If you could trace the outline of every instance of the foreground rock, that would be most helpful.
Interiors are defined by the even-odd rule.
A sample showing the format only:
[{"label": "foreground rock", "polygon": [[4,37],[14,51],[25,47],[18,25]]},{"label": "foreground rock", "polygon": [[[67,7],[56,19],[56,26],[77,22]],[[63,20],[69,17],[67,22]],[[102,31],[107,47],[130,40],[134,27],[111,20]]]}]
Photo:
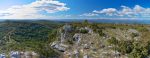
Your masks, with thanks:
[{"label": "foreground rock", "polygon": [[39,58],[39,55],[36,53],[32,51],[24,51],[26,52],[20,51],[13,51],[9,52],[9,54],[3,53],[0,54],[0,58],[9,58],[7,57],[12,58]]}]

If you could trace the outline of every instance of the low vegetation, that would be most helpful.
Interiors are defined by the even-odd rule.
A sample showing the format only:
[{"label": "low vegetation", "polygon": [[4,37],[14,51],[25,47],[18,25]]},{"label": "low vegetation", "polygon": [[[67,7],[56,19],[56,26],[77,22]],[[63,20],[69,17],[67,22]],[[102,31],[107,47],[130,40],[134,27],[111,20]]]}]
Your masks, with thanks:
[{"label": "low vegetation", "polygon": [[[46,57],[44,58],[53,57],[59,57],[60,55],[60,54],[50,47],[50,43],[55,41],[56,39],[57,41],[57,32],[59,31],[58,29],[64,25],[64,23],[47,21],[5,21],[0,23],[0,52],[8,52],[13,50],[20,51],[26,51],[26,50],[30,51],[34,51],[41,55],[39,56],[42,57]],[[150,54],[150,35],[149,37],[150,31],[147,29],[150,28],[148,25],[137,25],[119,24],[107,24],[93,23],[89,23],[86,19],[83,23],[73,22],[70,23],[70,24],[74,29],[77,27],[90,27],[94,32],[99,34],[100,37],[104,37],[108,36],[112,38],[108,39],[104,39],[107,40],[108,45],[113,46],[113,48],[112,49],[121,53],[121,55],[126,55],[130,58],[147,58]],[[136,40],[132,39],[132,40],[125,40],[119,39],[118,41],[118,38],[113,36],[109,35],[105,32],[103,31],[108,31],[105,29],[112,30],[118,29],[123,31],[123,30],[127,31],[129,29],[134,29],[138,31],[141,34],[133,33],[131,35],[132,38],[139,36],[141,36],[140,39]],[[85,34],[89,32],[88,31],[83,29],[84,30],[75,30],[69,33],[73,34],[77,33],[81,33]],[[73,43],[72,41],[68,41],[69,43],[73,45]],[[115,35],[114,33],[113,35]]]}]

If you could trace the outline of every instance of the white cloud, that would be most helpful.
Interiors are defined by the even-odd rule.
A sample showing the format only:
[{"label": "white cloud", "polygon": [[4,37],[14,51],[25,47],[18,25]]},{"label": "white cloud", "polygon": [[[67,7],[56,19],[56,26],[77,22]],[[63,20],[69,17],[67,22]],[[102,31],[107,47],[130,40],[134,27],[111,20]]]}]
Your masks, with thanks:
[{"label": "white cloud", "polygon": [[146,9],[138,5],[137,5],[132,9],[137,13],[139,13],[144,11]]},{"label": "white cloud", "polygon": [[98,14],[92,13],[85,13],[81,15],[78,16],[98,16]]},{"label": "white cloud", "polygon": [[95,10],[92,12],[96,13],[105,14],[111,16],[117,11],[115,8],[108,8],[106,9],[101,10],[99,11]]},{"label": "white cloud", "polygon": [[[120,17],[131,18],[150,18],[150,8],[145,8],[139,5],[136,5],[132,8],[125,6],[121,6],[121,9],[112,8],[108,8],[100,10],[95,10],[92,12],[88,14],[84,14],[84,15],[88,15],[87,16],[92,13],[92,14],[103,15],[116,17]],[[91,14],[91,16],[92,16],[92,15]]]},{"label": "white cloud", "polygon": [[65,11],[69,10],[68,6],[67,8],[65,3],[58,2],[60,1],[52,0],[38,0],[29,4],[24,5],[12,6],[9,8],[5,10],[0,10],[0,17],[6,19],[10,19],[8,18],[13,19],[29,19],[27,18],[31,19],[34,18],[32,19],[41,18],[50,18],[50,16],[46,16],[46,15],[40,13],[40,12],[45,11],[48,13],[53,13],[61,11]]},{"label": "white cloud", "polygon": [[130,8],[125,6],[121,6],[123,9],[119,11],[118,12],[119,15],[121,16],[134,14],[133,10]]},{"label": "white cloud", "polygon": [[132,8],[130,8],[126,6],[122,6],[123,9],[122,10],[118,10],[118,13],[116,13],[120,16],[124,16],[135,17],[147,17],[148,19],[148,15],[150,18],[150,9],[149,11],[150,8],[145,8],[139,5],[136,5]]}]

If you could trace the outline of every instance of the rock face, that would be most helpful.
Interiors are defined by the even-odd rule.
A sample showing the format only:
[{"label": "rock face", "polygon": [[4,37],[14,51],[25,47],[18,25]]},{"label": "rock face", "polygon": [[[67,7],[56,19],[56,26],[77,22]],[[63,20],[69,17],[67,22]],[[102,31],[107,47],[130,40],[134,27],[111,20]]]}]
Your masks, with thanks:
[{"label": "rock face", "polygon": [[76,44],[79,44],[81,39],[81,38],[80,34],[75,34],[73,37],[73,41],[76,41]]},{"label": "rock face", "polygon": [[61,38],[61,42],[62,44],[65,40],[65,34],[63,33],[61,33],[61,37],[60,40]]},{"label": "rock face", "polygon": [[[63,55],[66,57],[64,58],[69,58],[69,57],[71,58],[76,57],[74,58],[84,57],[86,53],[87,57],[87,58],[92,57],[94,57],[94,55],[92,56],[88,56],[90,55],[95,51],[97,51],[99,47],[98,48],[99,44],[100,38],[98,34],[95,33],[91,34],[89,33],[85,34],[79,33],[75,33],[72,38],[70,36],[70,40],[71,38],[73,42],[72,46],[71,44],[67,44],[65,42],[63,43],[59,43],[55,44],[59,46],[59,48],[62,47],[66,48],[65,49]],[[53,47],[54,48],[58,50],[60,49]],[[54,43],[52,43],[52,46],[54,46]],[[66,45],[67,47],[64,46]]]},{"label": "rock face", "polygon": [[[99,36],[98,34],[94,33],[92,29],[87,27],[84,27],[78,28],[79,30],[83,29],[88,30],[88,33],[84,34],[80,33],[75,33],[72,35],[70,34],[68,30],[72,29],[70,27],[72,26],[65,25],[63,28],[64,31],[65,29],[65,32],[60,32],[60,40],[56,41],[51,44],[51,47],[61,52],[63,52],[63,54],[65,57],[66,58],[72,58],[73,57],[78,58],[82,56],[83,57],[85,56],[81,54],[83,54],[88,53],[87,50],[91,50],[95,49],[96,51],[96,46],[99,45],[99,41],[98,43],[100,37]],[[74,44],[68,44],[68,40],[73,43]],[[95,46],[92,46],[92,44],[95,44]],[[89,58],[88,54],[86,54],[88,56]],[[89,54],[91,54],[90,52]],[[94,39],[96,40],[93,40]]]},{"label": "rock face", "polygon": [[62,44],[57,42],[53,42],[51,46],[52,48],[56,49],[61,52],[64,52],[65,51],[67,46],[66,46]]},{"label": "rock face", "polygon": [[20,51],[11,51],[10,54],[11,57],[14,58],[20,58],[21,56],[19,52]]},{"label": "rock face", "polygon": [[136,31],[138,30],[132,29],[118,29],[120,28],[113,29],[113,28],[111,29],[109,28],[101,31],[106,35],[101,36],[99,33],[93,31],[91,28],[87,27],[80,27],[74,28],[80,31],[81,31],[85,30],[89,32],[74,32],[74,31],[73,29],[70,33],[71,28],[72,29],[70,25],[66,25],[61,29],[66,31],[62,32],[60,32],[59,38],[60,36],[59,40],[55,41],[56,42],[51,43],[51,47],[57,50],[58,51],[62,52],[62,53],[64,57],[65,58],[81,58],[79,57],[84,58],[127,58],[127,55],[121,55],[121,53],[117,51],[114,51],[113,48],[115,46],[111,45],[108,45],[107,40],[112,39],[112,37],[114,37],[118,40],[138,40],[141,36],[140,32]]},{"label": "rock face", "polygon": [[8,58],[6,57],[15,58],[39,58],[39,55],[36,53],[32,51],[28,51],[24,52],[20,51],[12,51],[10,52],[8,53],[10,54],[6,54],[4,53],[0,54],[0,58]]},{"label": "rock face", "polygon": [[70,32],[72,30],[71,25],[67,24],[63,26],[63,30],[66,32]]},{"label": "rock face", "polygon": [[0,53],[0,58],[6,58],[6,54],[2,53],[1,55]]},{"label": "rock face", "polygon": [[88,55],[84,55],[83,58],[89,58]]}]

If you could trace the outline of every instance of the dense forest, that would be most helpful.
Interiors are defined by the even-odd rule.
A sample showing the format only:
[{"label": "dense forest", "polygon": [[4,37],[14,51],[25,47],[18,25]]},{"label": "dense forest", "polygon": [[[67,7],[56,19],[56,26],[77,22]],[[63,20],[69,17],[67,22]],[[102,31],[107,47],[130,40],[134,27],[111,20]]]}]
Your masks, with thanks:
[{"label": "dense forest", "polygon": [[56,56],[59,54],[54,52],[56,51],[54,51],[50,48],[49,43],[55,40],[56,35],[57,31],[57,28],[62,25],[59,25],[62,23],[47,21],[3,21],[5,22],[1,22],[0,25],[0,52],[8,52],[13,50],[20,51],[27,51],[25,50],[31,51],[29,50],[34,51],[40,54],[42,58],[43,57],[51,57]]}]

